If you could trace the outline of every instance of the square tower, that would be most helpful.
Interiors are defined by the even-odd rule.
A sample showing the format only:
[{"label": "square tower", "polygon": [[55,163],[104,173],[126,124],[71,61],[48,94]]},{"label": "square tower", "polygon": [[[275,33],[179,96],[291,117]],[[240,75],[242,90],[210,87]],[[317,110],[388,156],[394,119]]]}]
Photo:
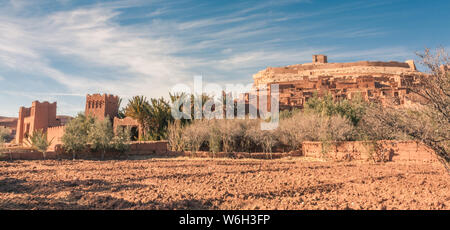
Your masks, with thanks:
[{"label": "square tower", "polygon": [[102,120],[107,116],[111,119],[112,119],[118,115],[119,105],[119,100],[118,96],[117,96],[106,94],[100,95],[102,94],[92,94],[91,96],[89,93],[86,97],[86,101],[85,114],[87,116],[92,116],[100,120]]},{"label": "square tower", "polygon": [[59,121],[56,117],[56,109],[57,105],[56,102],[50,103],[46,101],[45,102],[33,101],[32,106],[28,108],[24,107],[20,107],[19,111],[19,115],[17,124],[16,135],[16,143],[22,144],[24,139],[28,138],[34,131],[39,130],[46,132],[48,128],[60,125]]},{"label": "square tower", "polygon": [[316,63],[327,63],[327,56],[325,55],[313,55],[313,61],[311,62]]}]

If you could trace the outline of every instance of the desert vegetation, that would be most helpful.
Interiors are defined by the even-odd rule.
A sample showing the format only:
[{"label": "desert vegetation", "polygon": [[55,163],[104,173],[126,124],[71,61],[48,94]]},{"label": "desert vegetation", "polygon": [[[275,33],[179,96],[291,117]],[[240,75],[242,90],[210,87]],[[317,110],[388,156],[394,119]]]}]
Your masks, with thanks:
[{"label": "desert vegetation", "polygon": [[8,130],[6,128],[2,127],[0,127],[0,153],[2,153],[4,151],[5,147],[5,145],[4,147],[7,137],[8,139],[9,134]]},{"label": "desert vegetation", "polygon": [[142,126],[144,131],[144,135],[141,140],[161,140],[167,138],[167,128],[169,123],[173,121],[173,119],[170,110],[170,104],[163,98],[156,99],[152,97],[149,102],[144,96],[136,96],[129,100],[127,105],[123,110],[123,115],[131,117],[137,120]]},{"label": "desert vegetation", "polygon": [[0,126],[0,142],[3,143],[7,141],[9,139],[10,135],[10,130],[8,128]]},{"label": "desert vegetation", "polygon": [[0,127],[0,147],[1,149],[7,140],[9,136],[9,131],[8,129],[4,127]]},{"label": "desert vegetation", "polygon": [[390,105],[382,106],[375,104],[372,105],[364,118],[364,124],[368,137],[382,139],[397,139],[405,137],[414,139],[423,143],[433,149],[439,160],[446,168],[450,173],[450,157],[449,153],[450,149],[450,73],[445,67],[450,65],[449,57],[443,48],[439,48],[433,52],[427,48],[424,53],[417,53],[421,59],[421,63],[428,71],[428,75],[420,77],[421,87],[410,87],[416,94],[423,99],[424,103],[410,108],[396,108]]},{"label": "desert vegetation", "polygon": [[24,141],[28,144],[27,145],[40,152],[43,154],[44,159],[46,159],[46,155],[48,147],[52,144],[53,140],[48,140],[47,135],[47,133],[42,131],[43,130],[36,130]]},{"label": "desert vegetation", "polygon": [[[316,96],[308,101],[305,110],[282,111],[279,128],[272,130],[261,130],[260,125],[261,120],[239,119],[223,120],[209,119],[197,120],[183,125],[179,122],[172,123],[168,128],[168,137],[170,145],[173,151],[187,150],[194,152],[201,150],[208,150],[212,152],[261,152],[270,153],[276,149],[280,151],[291,151],[300,150],[302,141],[318,141],[325,142],[363,140],[381,140],[379,136],[373,135],[372,127],[360,124],[370,104],[358,97],[352,100],[335,101],[328,95],[321,97]],[[396,132],[396,137],[407,138]]]},{"label": "desert vegetation", "polygon": [[121,154],[125,153],[129,149],[130,133],[130,129],[118,129],[115,134],[109,118],[99,120],[93,117],[82,115],[84,114],[79,114],[66,125],[64,134],[62,138],[64,152],[71,154],[74,160],[76,157],[77,153],[90,152],[101,152],[101,159],[104,159],[106,152],[117,152]]},{"label": "desert vegetation", "polygon": [[[302,141],[321,141],[326,147],[328,142],[339,141],[370,141],[375,144],[377,140],[418,140],[433,149],[441,162],[450,173],[449,161],[450,139],[449,109],[450,99],[450,80],[449,71],[442,67],[450,64],[446,51],[440,48],[433,52],[427,49],[424,53],[418,53],[422,66],[428,70],[428,74],[420,77],[420,87],[411,85],[411,89],[424,103],[410,107],[398,107],[388,101],[383,105],[376,102],[366,102],[362,97],[357,95],[350,99],[335,100],[329,95],[318,96],[317,94],[306,102],[306,107],[302,110],[281,111],[280,122],[278,129],[268,131],[260,129],[258,120],[242,120],[238,119],[228,120],[195,120],[190,123],[175,122],[168,125],[168,137],[171,149],[176,152],[185,150],[193,152],[204,150],[214,153],[221,151],[226,152],[261,152],[270,153],[276,149],[280,151],[292,151],[300,149]],[[370,148],[377,149],[377,145]]]},{"label": "desert vegetation", "polygon": [[0,154],[5,154],[5,152],[8,152],[9,158],[10,159],[12,158],[9,148],[7,151],[6,144],[10,139],[10,129],[9,129],[5,127],[0,127]]}]

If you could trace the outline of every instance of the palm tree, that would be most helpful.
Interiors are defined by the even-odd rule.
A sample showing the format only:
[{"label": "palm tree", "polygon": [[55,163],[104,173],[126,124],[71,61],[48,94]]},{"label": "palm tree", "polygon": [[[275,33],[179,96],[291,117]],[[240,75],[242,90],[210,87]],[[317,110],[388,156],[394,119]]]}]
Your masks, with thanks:
[{"label": "palm tree", "polygon": [[[175,94],[169,93],[170,99],[172,106],[176,106],[175,103],[179,103],[176,101],[181,100],[183,101],[188,99],[189,97],[189,95],[185,93],[173,93]],[[193,109],[192,102],[190,108],[191,112],[189,113],[188,111],[184,111],[182,106],[179,104],[177,104],[181,107],[176,109],[189,117],[191,116]],[[191,119],[186,119],[184,115],[183,115],[180,120],[181,124],[183,125],[192,121]]]},{"label": "palm tree", "polygon": [[46,154],[48,147],[52,144],[53,140],[48,141],[47,137],[47,133],[46,133],[41,130],[35,130],[32,134],[32,135],[27,138],[29,139],[26,139],[27,144],[31,145],[30,146],[38,151],[43,153],[44,161],[46,158]]},{"label": "palm tree", "polygon": [[151,99],[151,103],[149,107],[149,112],[150,116],[148,121],[151,127],[150,132],[150,138],[156,140],[165,139],[167,135],[167,130],[168,124],[174,120],[171,114],[170,106],[168,102],[164,100],[164,97],[159,99]]},{"label": "palm tree", "polygon": [[[185,99],[183,100],[190,98],[190,119],[181,119],[182,124],[190,123],[191,121],[195,119],[195,107],[197,106],[201,107],[201,113],[202,113],[206,102],[211,99],[213,99],[214,98],[210,96],[205,94],[199,95],[190,94],[182,93],[177,93],[173,94],[168,94],[170,95],[171,103],[173,103],[177,100],[180,99]],[[201,105],[196,105],[195,100],[197,98],[201,98]],[[182,111],[182,112],[187,113],[186,111]]]},{"label": "palm tree", "polygon": [[123,98],[119,98],[118,105],[119,110],[118,113],[117,117],[121,119],[125,118],[125,108],[120,109],[120,107],[123,101]]}]

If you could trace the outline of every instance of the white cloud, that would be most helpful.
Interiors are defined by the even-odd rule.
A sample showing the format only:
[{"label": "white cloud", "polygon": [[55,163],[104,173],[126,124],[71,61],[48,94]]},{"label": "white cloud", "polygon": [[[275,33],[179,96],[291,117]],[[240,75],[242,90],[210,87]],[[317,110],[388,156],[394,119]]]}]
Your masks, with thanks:
[{"label": "white cloud", "polygon": [[[94,8],[92,9],[82,9],[56,13],[43,18],[18,19],[12,18],[2,18],[1,20],[7,22],[0,27],[0,59],[3,64],[21,71],[33,73],[40,73],[51,78],[61,84],[66,86],[71,92],[85,92],[93,89],[121,94],[146,94],[150,96],[155,96],[162,93],[165,88],[169,87],[171,82],[176,82],[186,76],[186,72],[183,68],[183,61],[171,55],[176,49],[177,43],[170,39],[153,38],[140,28],[123,27],[111,21],[119,13],[106,8]],[[82,63],[99,66],[105,68],[117,68],[123,77],[113,76],[109,77],[93,78],[83,75],[73,75],[63,72],[58,68],[50,65],[49,55],[59,55],[72,59],[79,59]]]},{"label": "white cloud", "polygon": [[[158,5],[143,16],[152,19],[143,24],[121,24],[118,19],[122,16],[122,8],[130,5],[137,6],[142,3],[138,0],[130,0],[125,2],[113,2],[74,8],[70,10],[22,14],[20,10],[26,10],[27,6],[36,2],[14,1],[12,6],[3,5],[0,9],[0,65],[10,70],[27,74],[44,79],[50,84],[64,87],[45,92],[28,93],[28,97],[47,95],[59,96],[70,95],[83,95],[94,92],[104,92],[117,94],[123,97],[128,97],[141,94],[150,97],[166,96],[170,87],[177,83],[191,81],[193,76],[208,73],[217,76],[205,76],[217,82],[234,81],[238,79],[245,83],[251,81],[251,74],[269,65],[276,66],[309,62],[313,53],[325,52],[333,58],[345,58],[354,55],[361,57],[374,57],[386,55],[397,56],[406,54],[406,49],[378,49],[340,52],[338,47],[315,47],[306,45],[295,47],[279,47],[282,42],[296,42],[310,38],[325,37],[335,37],[344,34],[349,37],[378,36],[384,33],[379,29],[338,29],[324,33],[311,33],[311,31],[324,26],[327,23],[299,24],[291,28],[282,28],[273,24],[280,20],[294,20],[297,14],[284,14],[273,12],[273,17],[269,18],[260,10],[299,1],[272,1],[252,7],[238,6],[239,10],[207,18],[193,19],[158,19],[157,16],[178,12],[169,5]],[[303,18],[319,15],[327,10],[298,15]],[[56,65],[55,61],[63,60],[70,64],[69,68]],[[290,35],[290,29],[295,29],[298,34]],[[64,104],[66,111],[76,110]],[[71,3],[61,0],[65,6]],[[355,9],[362,5],[350,5]],[[345,11],[345,7],[335,9]],[[306,35],[298,38],[299,33]]]}]

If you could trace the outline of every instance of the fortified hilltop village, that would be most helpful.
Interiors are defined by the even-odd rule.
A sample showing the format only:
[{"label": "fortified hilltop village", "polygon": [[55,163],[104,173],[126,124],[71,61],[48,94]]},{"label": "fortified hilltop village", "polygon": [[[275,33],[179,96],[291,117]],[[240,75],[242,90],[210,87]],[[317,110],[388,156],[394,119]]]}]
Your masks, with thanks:
[{"label": "fortified hilltop village", "polygon": [[[398,62],[363,61],[347,63],[329,63],[326,55],[313,55],[311,63],[291,65],[283,67],[269,67],[253,75],[254,87],[257,88],[262,85],[266,85],[270,96],[270,84],[279,84],[280,110],[302,108],[307,100],[316,94],[320,96],[327,94],[332,95],[333,99],[351,99],[358,94],[368,101],[377,101],[384,103],[389,100],[400,106],[411,105],[418,101],[407,87],[416,84],[417,77],[424,74],[417,70],[414,61]],[[67,116],[57,116],[57,103],[33,101],[31,107],[21,107],[18,114],[18,118],[6,118],[0,119],[0,125],[11,129],[14,136],[14,144],[19,145],[24,145],[24,140],[37,129],[46,132],[49,140],[54,140],[50,148],[54,150],[55,146],[61,144],[61,138],[64,133],[64,126],[71,118]],[[128,117],[118,119],[119,101],[118,96],[103,94],[86,95],[85,114],[93,116],[101,120],[107,117],[111,118],[115,130],[119,127],[131,127],[133,135],[132,139],[137,140],[142,134],[142,127],[135,119]],[[245,101],[248,105],[248,94]]]},{"label": "fortified hilltop village", "polygon": [[304,103],[316,93],[323,96],[328,93],[332,95],[333,99],[350,99],[356,95],[361,95],[366,101],[377,101],[384,103],[388,100],[395,102],[399,105],[410,104],[419,100],[411,94],[407,87],[417,83],[417,76],[423,74],[417,70],[413,60],[409,60],[403,63],[399,62],[382,62],[364,61],[348,63],[328,63],[326,55],[313,55],[312,63],[292,65],[284,67],[269,67],[253,75],[255,85],[268,85],[269,89],[271,84],[279,84],[280,109],[288,109],[292,107],[303,108]]}]

